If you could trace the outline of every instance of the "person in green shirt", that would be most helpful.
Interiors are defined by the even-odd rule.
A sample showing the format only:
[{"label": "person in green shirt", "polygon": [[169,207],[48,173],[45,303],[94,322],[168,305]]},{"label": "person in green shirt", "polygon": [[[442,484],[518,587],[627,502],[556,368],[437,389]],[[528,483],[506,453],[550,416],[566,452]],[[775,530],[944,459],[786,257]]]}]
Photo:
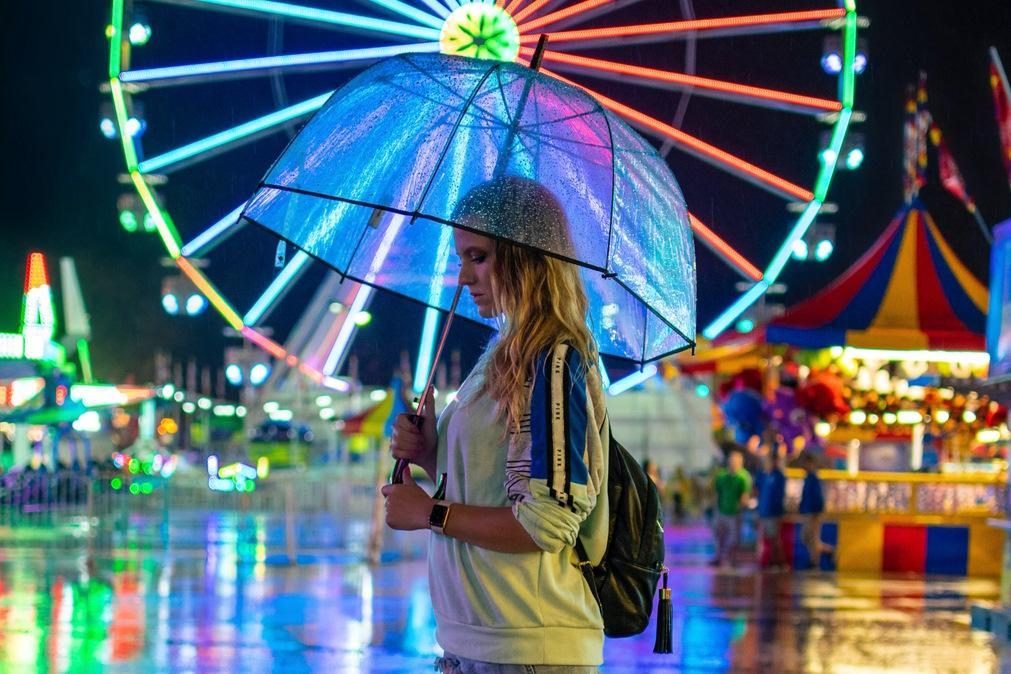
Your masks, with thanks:
[{"label": "person in green shirt", "polygon": [[713,523],[716,552],[710,563],[712,566],[733,565],[735,561],[735,553],[739,538],[742,509],[747,502],[752,490],[752,481],[750,475],[743,467],[743,454],[736,448],[727,453],[727,466],[717,471],[713,483],[716,499],[716,506]]}]

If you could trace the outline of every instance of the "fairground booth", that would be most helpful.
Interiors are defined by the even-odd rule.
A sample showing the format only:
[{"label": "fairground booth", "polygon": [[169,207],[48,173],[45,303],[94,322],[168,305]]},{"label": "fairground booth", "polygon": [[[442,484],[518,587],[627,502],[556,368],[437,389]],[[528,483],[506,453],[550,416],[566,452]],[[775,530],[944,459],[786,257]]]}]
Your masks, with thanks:
[{"label": "fairground booth", "polygon": [[[984,344],[988,291],[955,255],[922,203],[914,198],[898,212],[881,236],[855,264],[822,291],[747,334],[729,332],[701,350],[694,362],[681,364],[683,373],[705,380],[715,393],[727,436],[760,454],[775,445],[792,458],[805,448],[820,456],[827,513],[822,539],[838,548],[835,561],[839,570],[994,575],[999,573],[1002,536],[986,520],[1004,511],[1006,494],[1006,409],[980,389],[989,363]],[[792,523],[782,534],[795,567],[811,564]],[[787,511],[799,500],[803,472],[788,470]]]}]

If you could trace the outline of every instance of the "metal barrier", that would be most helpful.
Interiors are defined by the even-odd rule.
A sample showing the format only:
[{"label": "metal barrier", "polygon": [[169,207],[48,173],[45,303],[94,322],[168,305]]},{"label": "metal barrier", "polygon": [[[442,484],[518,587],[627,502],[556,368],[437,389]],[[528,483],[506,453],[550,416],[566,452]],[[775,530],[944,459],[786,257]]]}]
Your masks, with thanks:
[{"label": "metal barrier", "polygon": [[[92,475],[69,471],[48,472],[30,471],[9,473],[0,477],[0,546],[86,547],[95,550],[126,548],[141,550],[168,549],[180,553],[208,554],[222,546],[235,546],[241,556],[255,562],[297,563],[325,557],[366,557],[377,482],[374,462],[309,470],[274,470],[267,479],[256,481],[253,491],[223,492],[209,490],[206,472],[178,472],[169,479],[121,472]],[[423,545],[418,537],[382,529],[383,558],[423,555]]]}]

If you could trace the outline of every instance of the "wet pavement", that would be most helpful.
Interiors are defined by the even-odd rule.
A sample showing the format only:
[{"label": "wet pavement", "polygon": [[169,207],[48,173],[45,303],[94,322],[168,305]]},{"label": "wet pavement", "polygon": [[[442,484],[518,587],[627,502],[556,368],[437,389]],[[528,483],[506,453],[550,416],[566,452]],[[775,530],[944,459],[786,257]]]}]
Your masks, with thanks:
[{"label": "wet pavement", "polygon": [[[424,560],[416,559],[427,533],[412,534],[391,541],[403,557],[369,568],[354,550],[302,555],[302,564],[289,566],[282,555],[270,554],[271,524],[256,518],[208,513],[184,532],[186,539],[204,544],[161,548],[125,539],[115,548],[89,552],[85,545],[8,544],[19,539],[39,540],[38,532],[7,530],[7,541],[0,541],[0,672],[141,672],[145,674],[188,672],[427,672],[436,653]],[[968,608],[975,601],[992,601],[999,591],[995,580],[983,579],[851,577],[825,573],[762,574],[747,566],[735,571],[715,571],[704,564],[712,551],[709,534],[701,525],[668,529],[674,612],[674,655],[653,655],[653,629],[638,638],[608,641],[604,674],[659,672],[955,672],[982,673],[1011,671],[1011,655],[1003,654],[987,634],[969,631]],[[129,531],[144,531],[145,521],[130,522]]]}]

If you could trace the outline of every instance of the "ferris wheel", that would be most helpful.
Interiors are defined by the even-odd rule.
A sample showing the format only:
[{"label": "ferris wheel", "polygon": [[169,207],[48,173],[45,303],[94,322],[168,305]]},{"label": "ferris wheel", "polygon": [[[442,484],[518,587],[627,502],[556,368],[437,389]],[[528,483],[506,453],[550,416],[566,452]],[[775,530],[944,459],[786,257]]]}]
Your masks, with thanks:
[{"label": "ferris wheel", "polygon": [[[813,9],[761,13],[695,18],[691,0],[680,0],[680,12],[667,0],[362,0],[358,3],[330,0],[328,8],[271,0],[112,0],[109,27],[108,115],[102,121],[102,133],[121,142],[126,172],[141,211],[139,219],[155,232],[175,265],[235,331],[317,382],[343,391],[347,384],[333,376],[355,328],[348,315],[323,317],[334,322],[332,351],[322,363],[287,348],[261,328],[263,320],[312,262],[301,250],[289,258],[280,249],[277,274],[257,292],[244,313],[200,261],[212,251],[225,246],[241,227],[238,217],[245,203],[217,203],[212,217],[169,209],[157,189],[167,180],[183,181],[200,165],[228,153],[245,153],[227,170],[249,174],[243,188],[250,191],[296,126],[325,103],[334,88],[370,64],[396,54],[441,52],[478,58],[526,62],[542,34],[549,38],[540,71],[584,89],[608,109],[657,142],[680,178],[682,162],[692,162],[740,183],[742,195],[751,190],[782,200],[793,215],[767,234],[783,242],[770,260],[751,259],[736,243],[743,230],[765,224],[743,221],[723,222],[690,215],[697,241],[741,277],[743,290],[701,333],[710,340],[728,327],[776,281],[823,206],[853,116],[858,19],[854,0],[809,3]],[[801,31],[823,34],[838,44],[832,95],[789,91],[770,82],[695,75],[696,45]],[[767,151],[727,146],[681,124],[689,97],[733,109],[737,119],[753,114],[776,118],[786,132],[825,136],[820,146],[781,172],[764,167]],[[253,91],[272,106],[237,116],[234,105],[226,121],[219,112],[223,98]],[[421,336],[415,381],[425,381],[438,314],[429,308]],[[192,40],[174,39],[156,49],[145,46],[162,28],[176,34],[193,33]],[[678,110],[649,104],[658,93],[680,96]],[[346,298],[352,308],[364,306],[371,291],[363,285]],[[679,44],[685,51],[680,67],[673,69],[667,55]],[[186,121],[188,137],[178,140],[177,121]],[[249,34],[266,35],[259,46],[250,47]],[[201,91],[196,113],[187,91]],[[798,118],[817,121],[812,127],[796,123]],[[250,153],[247,147],[261,144],[265,150]],[[215,26],[211,40],[205,25]]]}]

